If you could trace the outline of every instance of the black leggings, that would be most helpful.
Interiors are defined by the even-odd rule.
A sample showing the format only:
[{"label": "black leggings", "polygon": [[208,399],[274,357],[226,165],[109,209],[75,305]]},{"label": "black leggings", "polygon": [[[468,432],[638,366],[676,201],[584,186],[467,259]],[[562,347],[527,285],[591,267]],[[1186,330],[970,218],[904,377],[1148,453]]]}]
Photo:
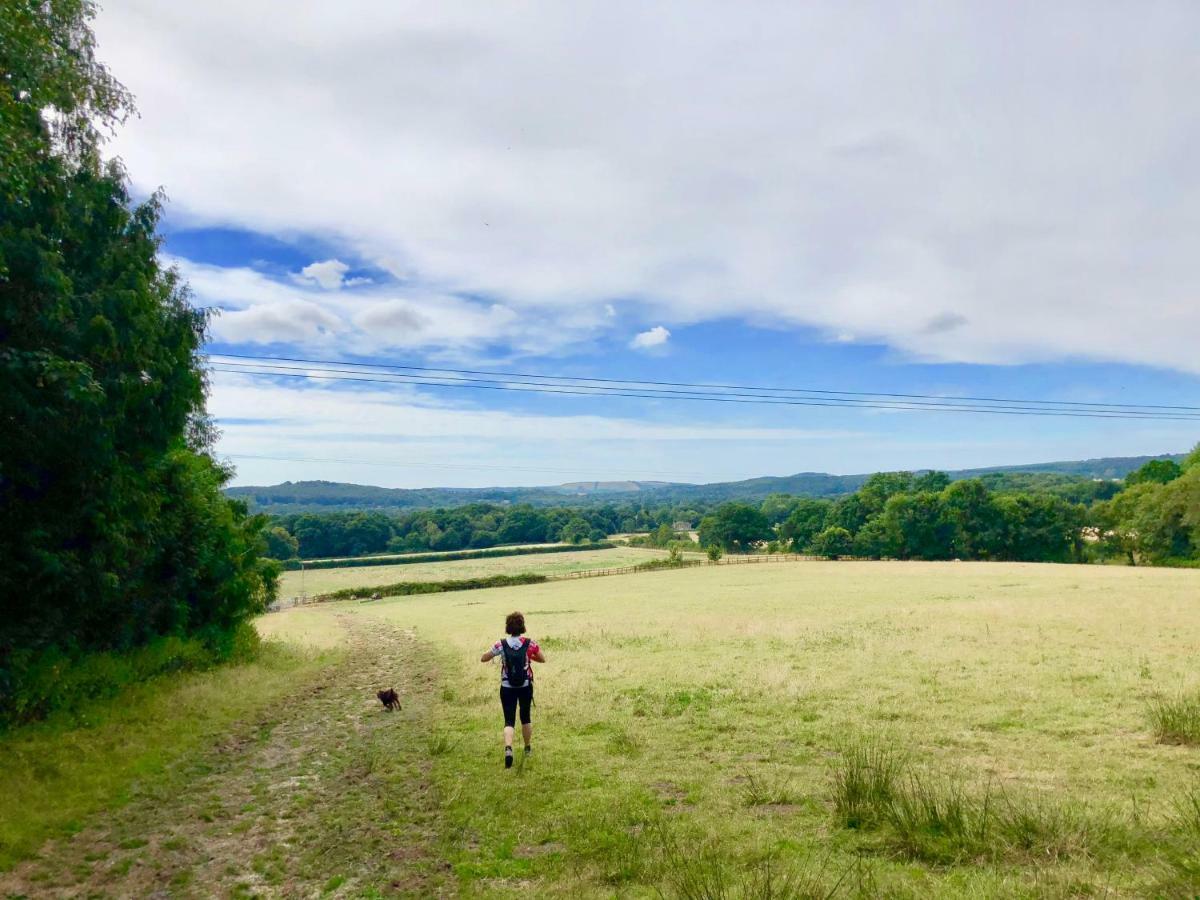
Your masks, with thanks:
[{"label": "black leggings", "polygon": [[533,694],[533,683],[528,683],[524,687],[516,688],[501,686],[500,695],[506,727],[515,727],[515,723],[518,704],[520,708],[520,720],[522,724],[529,724],[531,720],[530,710]]}]

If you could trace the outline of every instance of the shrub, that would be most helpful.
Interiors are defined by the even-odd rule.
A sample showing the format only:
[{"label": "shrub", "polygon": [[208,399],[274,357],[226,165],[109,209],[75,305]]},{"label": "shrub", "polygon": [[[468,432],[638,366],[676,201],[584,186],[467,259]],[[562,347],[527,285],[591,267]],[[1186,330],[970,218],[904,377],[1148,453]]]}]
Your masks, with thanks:
[{"label": "shrub", "polygon": [[595,543],[557,546],[496,548],[483,550],[436,553],[416,553],[404,555],[362,557],[305,561],[298,559],[286,560],[282,567],[287,570],[336,568],[368,566],[400,565],[491,558],[522,555],[588,551],[593,550],[613,549],[616,545],[611,542],[604,541]]},{"label": "shrub", "polygon": [[318,601],[346,600],[377,593],[384,597],[470,590],[543,583],[547,580],[547,576],[533,573],[520,573],[512,575],[501,574],[477,578],[431,582],[402,582],[371,587],[361,587],[349,588],[318,595],[314,599]]},{"label": "shrub", "polygon": [[41,651],[20,650],[11,655],[9,666],[14,675],[15,688],[5,693],[0,707],[0,728],[41,718],[55,712],[74,712],[93,699],[115,696],[132,684],[166,674],[205,669],[224,662],[248,662],[259,654],[261,643],[257,631],[247,622],[227,630],[210,629],[191,637],[166,636],[127,652],[102,652],[71,655],[56,647]]}]

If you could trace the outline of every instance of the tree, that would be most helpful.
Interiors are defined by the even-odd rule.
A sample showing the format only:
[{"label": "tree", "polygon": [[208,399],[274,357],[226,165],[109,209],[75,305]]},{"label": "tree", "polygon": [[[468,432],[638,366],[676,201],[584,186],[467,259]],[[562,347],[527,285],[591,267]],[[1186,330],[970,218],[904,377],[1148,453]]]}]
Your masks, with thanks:
[{"label": "tree", "polygon": [[706,555],[710,563],[716,563],[723,557],[723,551],[719,544],[713,543],[708,546],[706,550]]},{"label": "tree", "polygon": [[772,526],[778,525],[784,521],[790,516],[797,505],[807,499],[776,493],[766,497],[760,506],[761,511]]},{"label": "tree", "polygon": [[1002,559],[1041,562],[1066,562],[1078,557],[1082,544],[1082,531],[1085,519],[1081,508],[1053,496],[1044,494],[1001,494],[997,499],[1004,521],[1005,536],[999,554]]},{"label": "tree", "polygon": [[853,552],[855,556],[877,559],[896,556],[897,552],[892,539],[888,532],[882,515],[877,515],[870,518],[853,537]]},{"label": "tree", "polygon": [[1196,467],[1200,467],[1200,443],[1197,443],[1185,458],[1181,464],[1182,471],[1189,471]]},{"label": "tree", "polygon": [[839,526],[834,526],[824,530],[814,538],[812,548],[816,554],[836,560],[851,553],[853,549],[853,537],[848,530]]},{"label": "tree", "polygon": [[779,527],[780,538],[789,543],[794,552],[801,552],[808,547],[812,540],[825,526],[827,514],[831,506],[830,502],[807,498],[798,498],[787,520]]},{"label": "tree", "polygon": [[916,492],[941,492],[952,483],[948,473],[932,470],[925,473],[915,478],[911,489]]},{"label": "tree", "polygon": [[882,503],[877,510],[862,497],[860,493],[855,493],[838,499],[827,512],[824,523],[826,527],[836,526],[844,528],[852,534],[857,532],[866,522],[869,517],[882,509]]},{"label": "tree", "polygon": [[859,490],[858,494],[867,515],[881,511],[888,500],[895,495],[914,491],[914,477],[911,472],[901,471],[899,472],[882,472],[871,475]]},{"label": "tree", "polygon": [[746,503],[724,503],[713,515],[705,517],[701,522],[699,530],[700,544],[706,546],[715,543],[728,552],[748,552],[757,543],[771,539],[773,532],[765,516],[756,508]]},{"label": "tree", "polygon": [[299,541],[281,526],[274,526],[264,531],[264,537],[266,541],[266,555],[278,560],[289,560],[298,556]]},{"label": "tree", "polygon": [[896,555],[902,559],[917,559],[934,560],[951,558],[954,526],[942,505],[940,495],[935,493],[923,492],[910,494],[902,493],[893,495],[887,502],[881,517],[884,529]]},{"label": "tree", "polygon": [[1143,483],[1150,483],[1165,484],[1179,477],[1184,469],[1172,459],[1155,459],[1147,462],[1135,471],[1130,473],[1126,476],[1125,483],[1130,486]]},{"label": "tree", "polygon": [[540,543],[549,539],[549,524],[545,514],[529,505],[522,505],[511,508],[508,513],[500,530],[502,543]]},{"label": "tree", "polygon": [[231,473],[210,455],[215,432],[204,413],[205,379],[198,355],[206,334],[207,314],[192,308],[178,274],[159,264],[160,195],[134,205],[120,163],[101,163],[100,133],[122,121],[132,108],[128,94],[95,59],[89,23],[94,7],[84,0],[6,3],[0,17],[0,317],[0,587],[6,610],[0,621],[0,718],[10,713],[26,673],[49,654],[128,649],[165,634],[215,636],[235,628],[272,597],[277,566],[263,561],[265,520],[220,494]]},{"label": "tree", "polygon": [[1200,467],[1190,466],[1178,477],[1168,482],[1142,481],[1126,489],[1110,502],[1100,505],[1094,512],[1095,521],[1102,534],[1102,544],[1109,553],[1124,555],[1131,563],[1165,564],[1200,559]]},{"label": "tree", "polygon": [[583,543],[588,537],[590,528],[586,520],[579,516],[576,516],[569,520],[562,530],[560,538],[564,542],[576,544]]},{"label": "tree", "polygon": [[999,552],[1004,542],[1004,520],[1003,515],[993,496],[979,479],[956,481],[944,489],[940,496],[946,519],[953,528],[950,556],[963,559],[991,559]]}]

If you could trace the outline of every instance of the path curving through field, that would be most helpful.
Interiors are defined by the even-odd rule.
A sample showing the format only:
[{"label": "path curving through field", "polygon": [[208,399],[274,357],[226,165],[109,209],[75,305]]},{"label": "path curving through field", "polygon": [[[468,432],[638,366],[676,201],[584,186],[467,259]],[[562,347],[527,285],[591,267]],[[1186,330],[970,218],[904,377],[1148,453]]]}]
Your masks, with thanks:
[{"label": "path curving through field", "polygon": [[[438,806],[430,778],[425,719],[437,674],[413,632],[363,617],[340,615],[350,635],[346,657],[297,688],[290,700],[231,734],[202,758],[189,761],[183,789],[142,789],[130,802],[69,838],[45,844],[37,857],[0,876],[0,896],[115,897],[437,896],[451,892],[448,874],[436,851]],[[402,696],[403,710],[387,714],[373,695],[377,688],[394,685]]]}]

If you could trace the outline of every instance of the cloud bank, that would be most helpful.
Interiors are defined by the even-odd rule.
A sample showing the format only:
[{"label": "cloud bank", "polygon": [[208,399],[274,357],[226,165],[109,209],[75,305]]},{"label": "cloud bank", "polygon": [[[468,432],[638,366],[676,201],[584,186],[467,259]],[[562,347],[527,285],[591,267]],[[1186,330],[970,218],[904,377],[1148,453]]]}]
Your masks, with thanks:
[{"label": "cloud bank", "polygon": [[305,268],[295,293],[228,315],[220,328],[249,340],[259,327],[317,343],[336,326],[405,346],[482,341],[486,331],[526,348],[551,348],[607,328],[610,306],[648,328],[732,317],[782,327],[814,327],[831,340],[881,342],[919,360],[990,363],[1075,359],[1111,360],[1200,372],[1194,337],[1200,333],[1200,119],[1190,114],[1200,73],[1200,9],[1188,2],[1151,4],[918,2],[853,4],[533,2],[482,12],[476,3],[297,3],[282,16],[277,3],[221,0],[199,4],[125,0],[107,5],[97,24],[102,56],[137,95],[142,115],[113,144],[142,187],[166,186],[175,205],[199,222],[230,223],[268,233],[319,233],[420,292],[336,308],[305,293],[347,294],[338,259]]}]

